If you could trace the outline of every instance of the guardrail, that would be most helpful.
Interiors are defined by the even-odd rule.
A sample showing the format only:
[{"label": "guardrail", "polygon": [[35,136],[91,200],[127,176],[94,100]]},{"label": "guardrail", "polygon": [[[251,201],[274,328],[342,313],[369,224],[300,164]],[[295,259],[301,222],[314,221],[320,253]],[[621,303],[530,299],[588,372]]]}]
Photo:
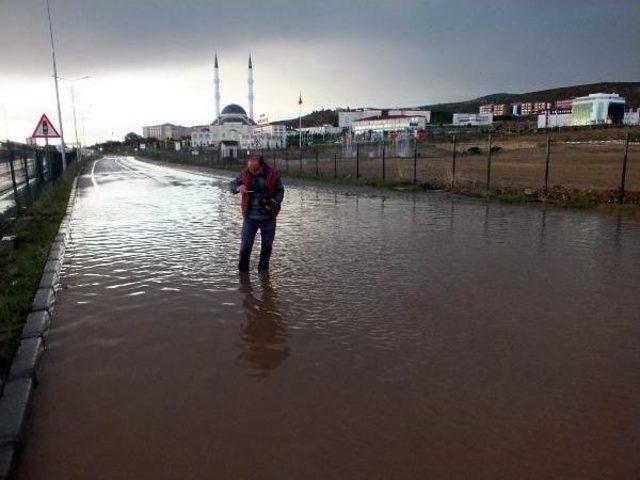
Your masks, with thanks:
[{"label": "guardrail", "polygon": [[[42,190],[46,188],[58,179],[63,171],[61,153],[51,147],[45,148],[16,143],[0,143],[0,230],[16,218],[26,209]],[[66,155],[68,163],[75,161],[76,155],[75,151],[71,151]]]}]

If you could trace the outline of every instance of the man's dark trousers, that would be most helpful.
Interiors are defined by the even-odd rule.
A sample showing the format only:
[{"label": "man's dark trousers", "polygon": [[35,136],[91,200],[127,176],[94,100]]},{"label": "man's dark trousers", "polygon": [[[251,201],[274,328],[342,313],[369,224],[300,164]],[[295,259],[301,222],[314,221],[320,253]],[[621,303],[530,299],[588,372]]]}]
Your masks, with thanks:
[{"label": "man's dark trousers", "polygon": [[240,253],[239,270],[248,272],[250,257],[257,231],[260,230],[261,236],[261,249],[258,269],[265,270],[269,268],[269,261],[271,254],[276,228],[276,220],[271,218],[262,220],[255,220],[245,216],[242,229],[242,237]]}]

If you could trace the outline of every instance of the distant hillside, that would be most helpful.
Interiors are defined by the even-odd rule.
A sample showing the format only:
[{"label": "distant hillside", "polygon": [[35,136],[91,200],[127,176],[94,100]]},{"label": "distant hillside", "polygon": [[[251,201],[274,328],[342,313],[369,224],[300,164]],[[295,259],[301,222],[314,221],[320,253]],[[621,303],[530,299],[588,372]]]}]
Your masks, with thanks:
[{"label": "distant hillside", "polygon": [[477,112],[480,105],[491,103],[511,103],[541,101],[553,101],[576,97],[585,96],[591,93],[616,93],[626,98],[627,105],[636,106],[640,105],[640,82],[603,82],[597,83],[551,89],[520,94],[500,93],[489,95],[466,101],[431,105],[426,105],[420,108],[426,108],[435,112],[456,113],[472,113]]},{"label": "distant hillside", "polygon": [[[305,127],[319,126],[328,124],[337,126],[338,118],[337,110],[325,109],[323,110],[314,111],[309,114],[302,116],[302,126]],[[298,128],[299,124],[299,119],[297,118],[285,120],[277,121],[271,123],[278,124],[283,124],[293,128]]]},{"label": "distant hillside", "polygon": [[[432,123],[438,123],[442,121],[450,121],[452,113],[474,113],[478,111],[480,105],[491,103],[510,103],[540,101],[553,101],[576,97],[585,96],[591,93],[616,93],[626,98],[627,105],[636,107],[640,106],[640,82],[603,82],[558,88],[518,94],[512,93],[497,93],[466,101],[428,105],[406,108],[418,108],[432,110]],[[313,112],[302,117],[302,127],[316,126],[326,124],[338,125],[338,110],[325,109]],[[272,122],[298,128],[298,118]]]}]

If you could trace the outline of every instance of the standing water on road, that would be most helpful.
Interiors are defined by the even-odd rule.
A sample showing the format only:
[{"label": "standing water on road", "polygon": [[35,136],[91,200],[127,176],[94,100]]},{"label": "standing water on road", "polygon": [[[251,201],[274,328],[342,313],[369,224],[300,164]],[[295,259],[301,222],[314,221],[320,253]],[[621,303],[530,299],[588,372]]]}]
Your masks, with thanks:
[{"label": "standing water on road", "polygon": [[239,200],[228,192],[229,175],[192,172],[143,163],[128,157],[106,157],[79,179],[70,246],[27,443],[18,469],[18,478],[297,479],[445,478],[450,479],[627,479],[639,475],[640,372],[640,226],[630,221],[566,211],[494,204],[437,194],[406,195],[298,184],[287,188],[269,275],[258,275],[253,257],[251,275],[241,277],[236,273],[241,223]]}]

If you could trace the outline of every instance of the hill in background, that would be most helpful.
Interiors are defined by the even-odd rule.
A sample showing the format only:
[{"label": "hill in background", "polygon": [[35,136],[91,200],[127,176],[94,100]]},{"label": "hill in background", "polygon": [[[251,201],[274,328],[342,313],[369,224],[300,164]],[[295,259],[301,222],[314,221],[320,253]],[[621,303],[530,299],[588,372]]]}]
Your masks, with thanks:
[{"label": "hill in background", "polygon": [[425,105],[420,108],[449,113],[476,113],[480,105],[492,103],[511,103],[545,101],[553,101],[577,97],[585,96],[591,93],[616,93],[626,98],[628,106],[640,106],[640,82],[602,82],[597,83],[566,87],[538,91],[520,94],[502,93],[493,94],[462,102],[445,103],[430,105]]},{"label": "hill in background", "polygon": [[[477,113],[480,105],[491,103],[511,103],[545,101],[551,102],[574,97],[586,96],[591,93],[616,93],[626,98],[627,106],[640,107],[640,82],[602,82],[596,83],[565,87],[518,94],[510,93],[497,93],[466,101],[425,105],[417,107],[405,107],[432,110],[432,123],[449,122],[453,113]],[[307,127],[328,124],[337,125],[338,119],[338,110],[326,109],[312,112],[302,117],[302,126]],[[298,124],[298,118],[273,122],[297,128]]]}]

